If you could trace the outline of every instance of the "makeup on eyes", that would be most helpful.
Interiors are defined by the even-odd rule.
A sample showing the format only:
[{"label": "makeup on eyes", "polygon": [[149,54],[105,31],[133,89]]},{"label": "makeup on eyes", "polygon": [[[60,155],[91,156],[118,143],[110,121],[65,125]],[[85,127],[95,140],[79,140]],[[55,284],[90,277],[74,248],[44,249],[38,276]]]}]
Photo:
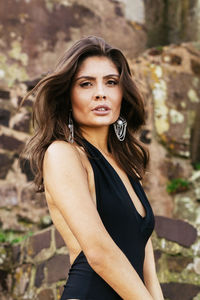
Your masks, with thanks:
[{"label": "makeup on eyes", "polygon": [[[92,85],[94,81],[95,80],[91,80],[91,81],[80,82],[82,83],[78,84],[82,87],[88,87]],[[119,82],[115,80],[109,79],[111,80],[109,80],[105,83],[110,86],[114,86],[118,84]]]},{"label": "makeup on eyes", "polygon": [[[89,87],[93,85],[93,82],[97,81],[96,80],[96,78],[91,76],[87,76],[83,75],[84,76],[77,77],[75,80],[76,82],[81,80],[82,79],[83,79],[83,81],[78,84],[82,87]],[[115,74],[111,74],[104,76],[103,79],[108,81],[105,83],[110,86],[114,86],[118,84],[120,82],[118,81],[120,80],[116,80],[116,76],[117,78],[118,79],[119,77],[119,75]],[[84,82],[84,78],[85,80]]]}]

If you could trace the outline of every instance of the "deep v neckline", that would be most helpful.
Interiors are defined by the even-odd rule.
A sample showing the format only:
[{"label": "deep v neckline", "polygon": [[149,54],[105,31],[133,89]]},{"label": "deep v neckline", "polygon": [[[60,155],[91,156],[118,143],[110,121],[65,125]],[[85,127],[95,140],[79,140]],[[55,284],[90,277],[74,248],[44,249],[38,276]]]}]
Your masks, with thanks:
[{"label": "deep v neckline", "polygon": [[[134,185],[135,185],[136,181],[129,175],[127,175],[129,181],[133,189],[133,190],[141,203],[145,211],[145,215],[144,217],[140,214],[136,208],[136,207],[123,181],[120,176],[112,165],[105,157],[101,152],[100,150],[96,148],[93,144],[91,144],[88,140],[84,139],[85,142],[95,149],[100,156],[107,164],[110,167],[114,174],[117,180],[120,184],[127,195],[129,200],[131,203],[131,205],[136,213],[142,220],[146,220],[147,216],[147,212],[148,210],[144,202],[137,191]],[[138,183],[140,186],[139,180]]]}]

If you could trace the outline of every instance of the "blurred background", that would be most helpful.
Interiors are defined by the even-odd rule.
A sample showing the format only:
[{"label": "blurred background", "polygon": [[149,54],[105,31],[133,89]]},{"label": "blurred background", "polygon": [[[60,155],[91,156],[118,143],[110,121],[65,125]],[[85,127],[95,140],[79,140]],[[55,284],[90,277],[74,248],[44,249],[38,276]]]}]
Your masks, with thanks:
[{"label": "blurred background", "polygon": [[153,240],[158,275],[166,300],[200,300],[200,0],[194,0],[37,0],[1,0],[0,5],[0,300],[25,299],[54,300],[59,299],[70,267],[68,252],[61,237],[54,227],[51,220],[43,193],[36,193],[32,180],[33,176],[27,163],[22,167],[18,160],[24,144],[33,132],[31,121],[31,109],[34,98],[30,97],[19,112],[17,110],[20,100],[45,74],[53,69],[59,57],[79,38],[90,35],[101,36],[110,44],[121,49],[128,59],[134,77],[144,95],[146,114],[146,123],[139,133],[140,140],[149,148],[151,156],[150,166],[143,181],[144,188],[156,216],[156,223]]}]

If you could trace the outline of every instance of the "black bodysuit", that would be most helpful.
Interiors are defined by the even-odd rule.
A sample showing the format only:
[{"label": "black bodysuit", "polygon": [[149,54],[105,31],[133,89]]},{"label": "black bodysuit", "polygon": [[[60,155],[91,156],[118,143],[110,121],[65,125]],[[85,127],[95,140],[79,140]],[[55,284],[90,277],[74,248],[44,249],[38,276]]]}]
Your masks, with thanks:
[{"label": "black bodysuit", "polygon": [[[88,157],[93,169],[95,182],[97,209],[103,223],[110,236],[127,257],[134,268],[144,283],[143,272],[143,266],[145,250],[145,246],[154,228],[154,216],[151,207],[139,180],[134,180],[129,174],[128,177],[135,192],[145,208],[146,215],[143,218],[137,211],[131,199],[125,186],[116,171],[96,147],[84,139],[83,142],[91,157]],[[74,299],[87,300],[116,300],[123,299],[91,268],[82,250],[76,258],[69,271],[68,278],[62,296],[60,300]]]}]

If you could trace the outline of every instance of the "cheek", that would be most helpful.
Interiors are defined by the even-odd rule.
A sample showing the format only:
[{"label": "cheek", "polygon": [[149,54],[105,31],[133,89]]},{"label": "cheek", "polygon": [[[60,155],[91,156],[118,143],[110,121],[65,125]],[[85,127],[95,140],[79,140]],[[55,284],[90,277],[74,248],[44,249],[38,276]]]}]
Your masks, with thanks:
[{"label": "cheek", "polygon": [[77,91],[75,91],[71,93],[71,103],[73,114],[74,119],[79,123],[83,123],[82,122],[87,114],[87,106],[88,108],[87,98],[83,95]]},{"label": "cheek", "polygon": [[82,110],[83,108],[84,102],[81,97],[81,94],[76,91],[73,91],[71,94],[71,100],[72,110]]}]

